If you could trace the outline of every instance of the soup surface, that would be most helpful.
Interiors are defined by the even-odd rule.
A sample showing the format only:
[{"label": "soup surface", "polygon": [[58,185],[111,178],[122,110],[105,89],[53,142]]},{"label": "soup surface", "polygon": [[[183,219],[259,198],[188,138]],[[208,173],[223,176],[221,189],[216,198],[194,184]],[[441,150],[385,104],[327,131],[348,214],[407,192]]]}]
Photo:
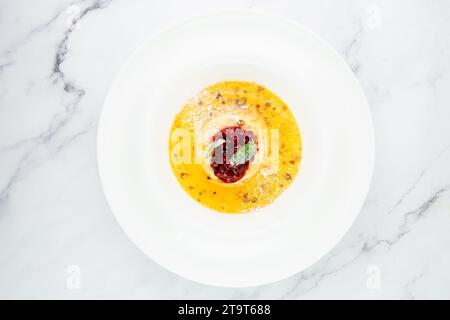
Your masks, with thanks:
[{"label": "soup surface", "polygon": [[299,169],[302,153],[300,132],[296,120],[286,104],[272,92],[263,86],[251,82],[233,81],[225,81],[205,88],[184,105],[173,121],[169,141],[169,155],[172,169],[181,187],[196,201],[209,208],[220,212],[233,213],[250,212],[270,204],[292,183]]}]

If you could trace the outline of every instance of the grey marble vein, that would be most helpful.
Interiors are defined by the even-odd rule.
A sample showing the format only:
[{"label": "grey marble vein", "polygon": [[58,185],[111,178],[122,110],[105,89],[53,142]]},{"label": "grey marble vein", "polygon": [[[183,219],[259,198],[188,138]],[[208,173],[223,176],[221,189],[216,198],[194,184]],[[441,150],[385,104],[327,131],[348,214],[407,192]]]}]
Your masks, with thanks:
[{"label": "grey marble vein", "polygon": [[[66,80],[66,76],[61,69],[61,65],[64,61],[68,52],[67,44],[70,38],[71,33],[75,30],[75,25],[89,13],[95,10],[106,8],[110,1],[94,1],[91,5],[85,8],[76,19],[74,19],[68,29],[64,31],[63,36],[57,47],[57,51],[55,55],[55,61],[51,75],[54,82],[60,81],[63,85],[63,89],[66,93],[74,96],[74,100],[65,105],[65,112],[57,114],[53,116],[47,129],[41,133],[36,137],[27,139],[17,142],[12,145],[0,148],[0,152],[6,151],[20,147],[30,142],[30,148],[18,163],[14,172],[0,193],[0,202],[5,200],[27,163],[27,161],[32,155],[34,150],[40,145],[49,143],[70,121],[78,105],[85,94],[85,90],[76,86],[74,82]],[[40,31],[45,27],[51,24],[61,14],[58,13],[48,22],[34,29],[34,33]],[[77,133],[70,138],[69,141],[85,133],[84,129],[81,133]],[[67,143],[64,143],[57,146],[57,148],[60,152]]]},{"label": "grey marble vein", "polygon": [[360,64],[356,56],[359,49],[360,44],[362,35],[364,30],[363,24],[360,21],[359,25],[360,24],[358,28],[354,34],[349,44],[344,48],[343,52],[343,56],[350,66],[352,70],[355,74],[358,73],[359,67],[360,69]]},{"label": "grey marble vein", "polygon": [[412,185],[401,195],[399,199],[394,205],[387,213],[389,215],[395,211],[403,202],[410,194],[411,192],[415,190],[416,187],[425,175],[436,163],[436,162],[450,150],[450,145],[449,145],[443,149],[431,163],[431,164],[421,171],[420,173]]},{"label": "grey marble vein", "polygon": [[[235,0],[230,3],[197,0],[185,1],[106,1],[84,0],[64,1],[50,0],[38,6],[24,5],[14,0],[4,0],[1,9],[8,13],[0,22],[0,134],[2,138],[0,149],[0,298],[218,298],[222,299],[313,298],[397,298],[401,299],[450,298],[450,232],[450,189],[450,167],[447,163],[450,155],[449,61],[450,45],[448,41],[450,2],[372,1],[352,0],[340,3],[330,0],[308,2]],[[95,129],[98,112],[108,85],[129,53],[157,30],[178,19],[218,9],[221,5],[267,11],[294,19],[327,39],[336,47],[358,77],[369,100],[375,127],[377,150],[375,175],[368,200],[350,231],[332,251],[311,267],[286,280],[254,288],[216,288],[188,281],[165,270],[139,252],[120,229],[104,199],[98,178],[95,160]],[[383,273],[382,288],[373,291],[366,287],[367,265],[377,265]],[[83,287],[75,291],[67,287],[67,266],[80,266]],[[376,11],[381,22],[374,31],[363,18]]]},{"label": "grey marble vein", "polygon": [[407,298],[413,300],[417,299],[413,293],[413,290],[414,288],[421,279],[425,276],[428,271],[428,266],[427,266],[418,274],[416,275],[404,285],[404,287],[407,293]]},{"label": "grey marble vein", "polygon": [[402,224],[398,227],[399,232],[391,239],[373,239],[364,241],[360,247],[361,249],[354,254],[355,255],[345,262],[332,268],[331,270],[325,271],[330,260],[339,253],[329,256],[324,264],[317,270],[313,270],[312,273],[307,275],[303,272],[296,276],[295,284],[287,291],[282,296],[282,298],[287,298],[298,294],[297,290],[306,282],[312,281],[312,285],[302,292],[301,295],[318,287],[320,283],[328,277],[341,271],[350,265],[364,254],[366,254],[381,244],[385,244],[390,248],[400,241],[403,237],[411,232],[411,228],[413,224],[412,218],[413,216],[417,219],[421,218],[440,197],[450,189],[450,185],[438,190],[417,209],[403,214],[404,220]]},{"label": "grey marble vein", "polygon": [[20,176],[20,174],[24,168],[26,163],[28,160],[30,156],[31,152],[26,152],[21,158],[18,162],[18,163],[15,169],[12,173],[8,181],[1,191],[0,192],[0,205],[8,198],[10,190],[11,190],[12,186],[16,183]]}]

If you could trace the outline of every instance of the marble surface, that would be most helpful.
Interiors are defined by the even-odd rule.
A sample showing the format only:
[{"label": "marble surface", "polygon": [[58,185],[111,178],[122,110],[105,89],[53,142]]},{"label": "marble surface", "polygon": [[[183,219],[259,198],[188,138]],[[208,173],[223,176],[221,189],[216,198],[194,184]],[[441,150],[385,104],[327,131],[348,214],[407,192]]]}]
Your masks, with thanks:
[{"label": "marble surface", "polygon": [[[450,2],[445,0],[353,1],[313,1],[249,0],[209,1],[205,0],[175,1],[90,1],[42,0],[38,2],[0,0],[0,298],[288,298],[299,299],[322,298],[392,298],[397,299],[430,298],[450,298]],[[261,287],[238,289],[210,287],[185,280],[167,271],[143,255],[127,238],[114,219],[103,196],[96,167],[96,127],[106,92],[121,65],[134,48],[160,28],[180,18],[223,7],[252,8],[277,13],[298,21],[315,31],[332,44],[348,61],[362,85],[370,104],[376,133],[376,165],[371,189],[361,214],[346,237],[326,256],[307,270],[288,279]]]}]

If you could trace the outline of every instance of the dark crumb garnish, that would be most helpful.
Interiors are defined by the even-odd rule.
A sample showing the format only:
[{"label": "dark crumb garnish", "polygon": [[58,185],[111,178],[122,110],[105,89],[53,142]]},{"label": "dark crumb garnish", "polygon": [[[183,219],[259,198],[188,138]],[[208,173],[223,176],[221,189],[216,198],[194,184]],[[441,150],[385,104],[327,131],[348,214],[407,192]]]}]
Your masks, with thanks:
[{"label": "dark crumb garnish", "polygon": [[207,178],[206,176],[207,180],[211,180],[211,177],[207,176]]},{"label": "dark crumb garnish", "polygon": [[236,99],[235,101],[236,105],[238,105],[240,107],[244,106],[246,104],[247,100],[246,98],[239,98],[241,99]]},{"label": "dark crumb garnish", "polygon": [[248,193],[244,193],[243,195],[242,193],[242,200],[245,204],[246,203],[250,200],[248,197]]},{"label": "dark crumb garnish", "polygon": [[285,178],[286,176],[286,180],[290,180],[291,179],[291,175],[288,173],[286,173]]},{"label": "dark crumb garnish", "polygon": [[189,190],[193,190],[195,188],[191,185],[188,186]]},{"label": "dark crumb garnish", "polygon": [[222,97],[223,96],[219,93],[217,93],[215,98],[218,99]]},{"label": "dark crumb garnish", "polygon": [[269,102],[265,102],[265,106],[268,107],[272,106],[271,105],[271,103]]},{"label": "dark crumb garnish", "polygon": [[188,174],[184,172],[183,172],[181,173],[180,174],[180,178],[184,179],[187,178]]},{"label": "dark crumb garnish", "polygon": [[254,203],[257,202],[258,199],[257,198],[253,198],[251,201]]},{"label": "dark crumb garnish", "polygon": [[215,195],[217,192],[215,191],[211,194]]},{"label": "dark crumb garnish", "polygon": [[295,160],[290,160],[290,162],[289,160],[290,164],[295,164]]}]

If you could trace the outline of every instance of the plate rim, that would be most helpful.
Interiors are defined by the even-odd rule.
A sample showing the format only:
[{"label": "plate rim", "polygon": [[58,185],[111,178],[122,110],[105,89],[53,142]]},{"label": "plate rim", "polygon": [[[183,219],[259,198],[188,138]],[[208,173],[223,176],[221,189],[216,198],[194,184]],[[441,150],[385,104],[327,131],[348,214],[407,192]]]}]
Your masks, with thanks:
[{"label": "plate rim", "polygon": [[[288,17],[258,9],[236,8],[207,10],[199,14],[194,14],[184,18],[176,20],[164,26],[160,27],[135,48],[123,61],[109,86],[100,111],[96,133],[96,158],[98,174],[107,205],[121,229],[136,247],[147,257],[170,272],[185,279],[201,284],[219,287],[240,288],[246,288],[270,284],[287,279],[309,268],[331,252],[340,242],[352,227],[360,213],[365,203],[371,187],[374,173],[375,161],[375,133],[373,121],[369,103],[360,82],[347,62],[341,54],[329,43],[318,34],[302,24]],[[279,20],[295,28],[307,33],[314,38],[340,61],[344,63],[357,87],[363,99],[364,107],[361,103],[361,107],[364,111],[365,117],[369,126],[367,132],[367,141],[370,145],[370,153],[367,157],[369,171],[367,177],[367,183],[365,187],[361,192],[362,197],[358,197],[359,202],[354,214],[348,216],[349,223],[343,227],[334,243],[320,258],[313,261],[303,268],[289,273],[274,280],[262,281],[255,283],[247,283],[240,285],[232,284],[228,285],[217,281],[215,283],[191,278],[183,274],[180,274],[153,257],[147,254],[137,243],[133,237],[126,231],[117,215],[112,208],[110,198],[105,191],[105,180],[100,159],[103,158],[100,151],[100,146],[102,138],[102,124],[105,120],[104,109],[111,95],[112,89],[118,81],[124,70],[142,48],[167,33],[193,21],[211,16],[224,14],[234,14],[254,16],[261,16]]]}]

